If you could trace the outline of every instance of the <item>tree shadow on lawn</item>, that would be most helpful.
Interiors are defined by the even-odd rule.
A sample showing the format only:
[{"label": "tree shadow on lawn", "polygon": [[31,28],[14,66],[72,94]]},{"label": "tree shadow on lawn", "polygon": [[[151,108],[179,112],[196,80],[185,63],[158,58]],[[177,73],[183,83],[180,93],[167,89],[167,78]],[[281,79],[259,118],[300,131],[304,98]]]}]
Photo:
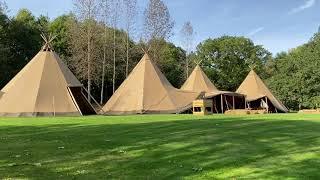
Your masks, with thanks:
[{"label": "tree shadow on lawn", "polygon": [[320,177],[320,135],[320,122],[299,120],[272,120],[250,119],[234,117],[229,119],[221,118],[212,120],[208,119],[198,120],[184,120],[142,123],[118,124],[84,125],[80,124],[67,124],[43,126],[0,126],[0,178],[67,179],[173,179],[184,178],[188,179],[201,178],[216,178],[227,179],[236,177],[251,178],[313,178]]}]

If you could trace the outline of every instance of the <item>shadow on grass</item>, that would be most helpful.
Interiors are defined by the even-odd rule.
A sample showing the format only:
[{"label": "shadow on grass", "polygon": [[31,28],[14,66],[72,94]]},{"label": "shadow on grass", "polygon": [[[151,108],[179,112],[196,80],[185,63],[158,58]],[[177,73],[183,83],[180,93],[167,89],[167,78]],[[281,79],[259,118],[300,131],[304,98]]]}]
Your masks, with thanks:
[{"label": "shadow on grass", "polygon": [[320,122],[296,120],[268,120],[237,118],[223,119],[186,120],[123,124],[106,124],[96,125],[68,124],[41,126],[0,126],[0,178],[25,178],[42,179],[46,178],[59,179],[147,179],[208,178],[216,178],[227,179],[239,177],[248,178],[315,178],[320,177],[320,134]]}]

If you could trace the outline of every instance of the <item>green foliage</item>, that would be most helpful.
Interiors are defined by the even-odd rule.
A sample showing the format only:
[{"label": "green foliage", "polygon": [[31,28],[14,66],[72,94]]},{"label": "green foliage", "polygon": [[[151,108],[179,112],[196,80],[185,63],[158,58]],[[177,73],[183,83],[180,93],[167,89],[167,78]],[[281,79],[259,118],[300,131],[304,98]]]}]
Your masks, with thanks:
[{"label": "green foliage", "polygon": [[185,58],[185,52],[182,48],[178,47],[171,43],[166,43],[166,47],[162,50],[163,56],[163,58],[160,64],[160,68],[167,78],[175,87],[180,88],[180,86],[184,83],[185,79],[183,75],[184,71],[184,67],[182,65],[184,64]]},{"label": "green foliage", "polygon": [[320,51],[320,35],[316,34],[309,43],[308,43],[290,51],[288,54],[283,53],[278,55],[275,59],[275,65],[273,75],[269,80],[268,78],[268,83],[273,90],[276,94],[286,105],[292,109],[307,108],[313,108],[319,105],[318,98],[320,95]]},{"label": "green foliage", "polygon": [[0,58],[0,69],[3,73],[0,82],[0,86],[3,86],[33,57],[40,48],[42,44],[42,40],[40,36],[40,27],[37,20],[28,10],[23,9],[18,12],[17,17],[11,18],[7,17],[4,13],[0,13],[0,47],[2,54]]},{"label": "green foliage", "polygon": [[198,45],[196,53],[198,57],[196,58],[202,61],[202,66],[209,77],[215,83],[218,88],[225,90],[235,90],[240,84],[246,76],[250,69],[250,67],[254,68],[263,78],[266,76],[264,69],[265,63],[271,58],[271,54],[261,46],[254,45],[254,43],[249,39],[242,37],[225,36],[215,39],[208,39],[199,45]]},{"label": "green foliage", "polygon": [[71,56],[71,53],[69,47],[70,43],[69,45],[70,40],[68,34],[68,30],[70,22],[71,21],[73,20],[73,15],[62,15],[53,20],[49,25],[49,33],[53,34],[53,35],[57,37],[55,39],[52,43],[56,52],[61,56],[61,58],[65,59]]}]

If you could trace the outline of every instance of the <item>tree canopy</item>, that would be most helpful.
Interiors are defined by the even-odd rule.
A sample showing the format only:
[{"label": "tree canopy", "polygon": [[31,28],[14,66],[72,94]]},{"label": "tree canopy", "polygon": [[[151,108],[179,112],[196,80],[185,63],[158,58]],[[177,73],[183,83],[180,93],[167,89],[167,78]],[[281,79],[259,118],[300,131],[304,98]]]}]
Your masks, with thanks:
[{"label": "tree canopy", "polygon": [[244,79],[252,67],[265,78],[266,76],[264,69],[265,65],[268,60],[272,58],[271,53],[269,52],[261,46],[255,45],[250,39],[243,37],[224,36],[219,38],[213,39],[208,39],[198,45],[196,52],[196,59],[203,61],[201,65],[204,69],[208,76],[215,84],[219,88],[223,90],[228,90],[235,91]]},{"label": "tree canopy", "polygon": [[319,107],[320,103],[320,59],[320,34],[318,33],[307,43],[292,50],[288,53],[283,53],[279,54],[275,57],[272,77],[268,79],[268,83],[277,95],[286,105],[292,109],[307,108],[315,108]]}]

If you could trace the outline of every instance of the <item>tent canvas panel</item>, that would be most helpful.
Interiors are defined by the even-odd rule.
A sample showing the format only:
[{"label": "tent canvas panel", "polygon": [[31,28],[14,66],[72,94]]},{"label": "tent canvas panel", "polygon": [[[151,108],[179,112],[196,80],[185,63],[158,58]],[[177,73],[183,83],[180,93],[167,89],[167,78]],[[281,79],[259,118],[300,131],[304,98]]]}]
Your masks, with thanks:
[{"label": "tent canvas panel", "polygon": [[123,82],[114,94],[109,100],[103,108],[106,114],[136,114],[153,113],[157,114],[168,113],[178,113],[185,109],[186,107],[191,108],[192,102],[194,100],[198,97],[200,93],[194,92],[181,91],[173,87],[146,53],[140,61],[129,75],[127,79]]},{"label": "tent canvas panel", "polygon": [[68,89],[66,82],[64,78],[65,77],[63,73],[56,70],[59,68],[59,67],[55,58],[52,54],[47,54],[46,60],[43,69],[43,74],[42,72],[38,93],[36,94],[37,98],[34,111],[37,112],[52,112],[56,113],[71,112],[76,112],[78,111],[76,107],[69,94]]},{"label": "tent canvas panel", "polygon": [[182,86],[180,89],[183,90],[198,92],[214,92],[219,91],[202,70],[199,65],[197,65],[186,81]]}]

